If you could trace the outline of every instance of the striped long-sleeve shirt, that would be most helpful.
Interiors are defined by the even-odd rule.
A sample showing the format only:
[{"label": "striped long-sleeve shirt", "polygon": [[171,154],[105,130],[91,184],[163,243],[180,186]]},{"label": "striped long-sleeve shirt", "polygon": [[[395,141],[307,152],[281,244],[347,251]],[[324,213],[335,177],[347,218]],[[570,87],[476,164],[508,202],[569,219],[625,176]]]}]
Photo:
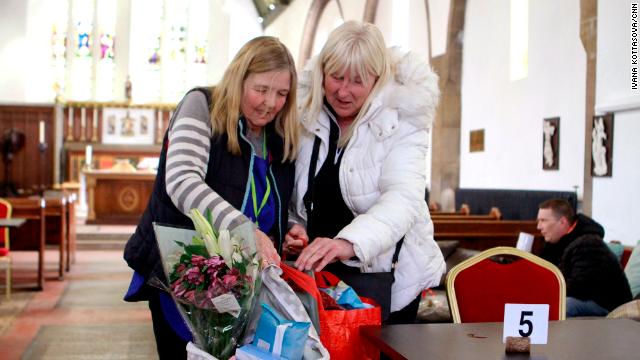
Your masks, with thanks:
[{"label": "striped long-sleeve shirt", "polygon": [[167,152],[166,169],[166,190],[175,206],[187,216],[192,208],[196,208],[203,214],[210,208],[214,221],[214,226],[219,229],[226,228],[232,229],[248,220],[244,215],[225,200],[205,183],[210,151],[211,128],[209,108],[204,94],[198,91],[193,91],[186,95],[179,108],[169,129],[169,146]]}]

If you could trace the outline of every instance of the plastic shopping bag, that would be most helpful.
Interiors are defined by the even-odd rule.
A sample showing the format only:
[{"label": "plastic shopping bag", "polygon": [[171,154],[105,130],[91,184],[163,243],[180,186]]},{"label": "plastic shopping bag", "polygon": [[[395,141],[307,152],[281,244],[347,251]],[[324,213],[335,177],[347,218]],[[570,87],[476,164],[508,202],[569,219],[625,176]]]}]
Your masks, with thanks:
[{"label": "plastic shopping bag", "polygon": [[[328,350],[332,358],[339,359],[379,359],[379,350],[360,336],[360,326],[381,326],[382,321],[381,310],[380,306],[371,299],[363,297],[359,297],[363,302],[374,306],[370,308],[344,310],[340,309],[324,310],[320,311],[320,332],[322,343]],[[316,274],[316,280],[319,286],[336,286],[341,280],[329,272],[320,272]]]},{"label": "plastic shopping bag", "polygon": [[259,348],[267,351],[277,356],[290,360],[298,360],[302,359],[303,351],[309,331],[310,322],[300,322],[288,320],[268,305],[269,304],[261,304],[263,310],[259,320],[257,329],[254,337],[253,344]]},{"label": "plastic shopping bag", "polygon": [[[286,319],[298,322],[312,322],[305,308],[296,294],[291,287],[281,276],[285,267],[289,269],[285,264],[281,263],[282,269],[274,265],[268,266],[262,271],[262,285],[257,302],[259,304],[267,304]],[[304,346],[303,359],[329,359],[329,353],[322,343],[315,327],[311,326]],[[255,306],[250,316],[250,320],[244,337],[242,343],[247,344],[252,343],[255,336],[259,321],[263,311],[262,306]],[[309,279],[314,283],[311,277],[302,273],[298,272]]]}]

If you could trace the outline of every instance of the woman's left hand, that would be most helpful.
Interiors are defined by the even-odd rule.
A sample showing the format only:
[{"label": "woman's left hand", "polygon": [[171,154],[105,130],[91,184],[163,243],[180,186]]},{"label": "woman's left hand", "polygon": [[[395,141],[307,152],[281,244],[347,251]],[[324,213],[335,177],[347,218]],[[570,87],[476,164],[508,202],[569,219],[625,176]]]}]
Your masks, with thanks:
[{"label": "woman's left hand", "polygon": [[309,244],[301,253],[295,263],[298,270],[303,271],[307,271],[312,269],[317,272],[322,270],[326,265],[336,260],[346,260],[356,255],[352,243],[346,240],[337,238],[325,238],[319,237]]}]

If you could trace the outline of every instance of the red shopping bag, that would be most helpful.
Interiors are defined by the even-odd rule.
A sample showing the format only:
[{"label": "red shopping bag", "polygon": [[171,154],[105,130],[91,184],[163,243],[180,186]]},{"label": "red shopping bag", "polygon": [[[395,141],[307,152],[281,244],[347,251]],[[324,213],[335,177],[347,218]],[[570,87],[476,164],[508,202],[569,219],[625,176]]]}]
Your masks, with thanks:
[{"label": "red shopping bag", "polygon": [[[381,326],[381,308],[371,298],[359,297],[364,302],[375,306],[373,308],[363,309],[339,310],[323,310],[320,314],[320,336],[323,344],[329,352],[332,358],[339,359],[379,359],[379,350],[360,335],[360,326]],[[315,274],[315,279],[318,287],[322,288],[331,287],[337,285],[340,279],[329,272],[323,271]]]},{"label": "red shopping bag", "polygon": [[374,308],[345,310],[325,310],[322,304],[322,297],[319,288],[334,286],[341,280],[329,272],[320,272],[315,274],[315,279],[281,262],[283,273],[282,278],[312,295],[317,300],[320,323],[320,336],[322,343],[330,353],[332,359],[379,359],[379,350],[373,345],[360,336],[360,325],[381,326],[381,308],[372,300],[361,296],[361,301],[374,305]]}]

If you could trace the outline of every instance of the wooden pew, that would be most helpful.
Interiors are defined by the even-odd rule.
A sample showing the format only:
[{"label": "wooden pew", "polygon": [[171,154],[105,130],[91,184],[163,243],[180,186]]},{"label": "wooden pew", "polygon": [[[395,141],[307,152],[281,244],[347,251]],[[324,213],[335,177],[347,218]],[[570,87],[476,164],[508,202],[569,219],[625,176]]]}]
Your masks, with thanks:
[{"label": "wooden pew", "polygon": [[28,219],[23,226],[14,230],[11,235],[12,239],[11,243],[12,251],[19,250],[38,250],[37,289],[42,290],[45,282],[44,273],[45,238],[46,222],[46,217],[45,213],[46,203],[42,197],[35,198],[6,198],[11,204],[13,209],[12,212],[12,217]]},{"label": "wooden pew", "polygon": [[499,220],[503,217],[498,207],[492,207],[488,214],[471,214],[467,211],[468,212],[444,213],[438,213],[438,212],[431,214],[431,218],[433,221],[440,220],[463,220],[467,221],[486,220]]},{"label": "wooden pew", "polygon": [[[47,212],[48,219],[47,224],[47,234],[46,243],[59,245],[61,250],[60,263],[61,270],[64,263],[64,270],[70,271],[71,264],[75,262],[75,250],[76,228],[75,207],[76,195],[65,191],[45,191],[45,199],[52,202],[50,208]],[[61,278],[64,272],[61,272]]]},{"label": "wooden pew", "polygon": [[58,275],[60,279],[64,279],[65,267],[68,256],[67,216],[67,199],[63,196],[57,196],[55,197],[45,197],[46,205],[45,213],[46,219],[46,232],[45,243],[57,245],[59,250],[59,254]]},{"label": "wooden pew", "polygon": [[66,270],[70,271],[71,264],[74,264],[76,259],[76,219],[75,208],[77,200],[77,195],[68,192],[67,197],[68,200],[67,205],[67,217],[66,221],[67,227],[67,257]]},{"label": "wooden pew", "polygon": [[460,247],[469,249],[480,250],[485,250],[497,246],[516,246],[517,240],[520,232],[526,232],[534,235],[534,243],[532,252],[538,255],[544,243],[541,233],[537,229],[537,224],[535,220],[478,220],[474,221],[460,220],[434,220],[434,234],[435,240],[456,240],[460,241]]},{"label": "wooden pew", "polygon": [[[468,205],[466,204],[462,204],[459,210],[451,212],[449,212],[438,210],[434,210],[430,208],[430,213],[433,217],[433,215],[443,216],[464,215],[468,215],[470,214],[470,210]],[[439,208],[439,205],[437,205],[436,208]]]}]

